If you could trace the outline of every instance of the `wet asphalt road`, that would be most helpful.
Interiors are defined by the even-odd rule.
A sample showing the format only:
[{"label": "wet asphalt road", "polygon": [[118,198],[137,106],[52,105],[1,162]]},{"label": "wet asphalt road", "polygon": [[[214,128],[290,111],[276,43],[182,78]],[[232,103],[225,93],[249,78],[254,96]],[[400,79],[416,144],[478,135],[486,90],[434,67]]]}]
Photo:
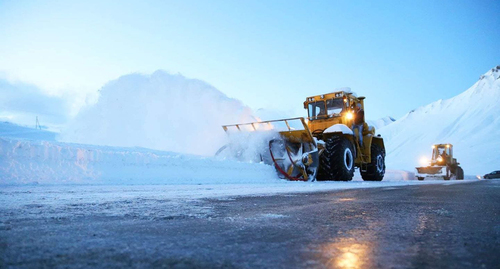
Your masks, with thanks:
[{"label": "wet asphalt road", "polygon": [[87,268],[91,267],[108,268],[302,268],[500,268],[500,180],[488,180],[477,182],[447,185],[423,185],[337,191],[322,193],[300,194],[199,201],[192,206],[203,208],[199,214],[182,214],[150,219],[136,217],[132,215],[115,216],[98,212],[74,218],[35,217],[11,218],[1,215],[0,238],[0,268]]}]

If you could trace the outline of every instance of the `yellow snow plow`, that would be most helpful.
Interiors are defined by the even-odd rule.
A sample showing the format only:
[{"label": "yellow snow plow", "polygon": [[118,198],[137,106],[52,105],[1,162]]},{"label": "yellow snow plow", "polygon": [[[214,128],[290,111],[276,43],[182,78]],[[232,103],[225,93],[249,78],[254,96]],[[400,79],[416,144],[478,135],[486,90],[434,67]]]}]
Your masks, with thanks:
[{"label": "yellow snow plow", "polygon": [[[241,156],[245,150],[251,150],[252,145],[251,138],[257,136],[262,138],[267,144],[267,150],[259,152],[260,157],[256,159],[274,165],[279,175],[290,180],[312,181],[319,180],[350,181],[353,176],[355,168],[359,168],[363,179],[369,181],[379,181],[383,179],[385,172],[385,149],[383,140],[379,135],[375,136],[375,129],[364,122],[364,97],[358,97],[353,93],[345,91],[339,91],[331,93],[307,97],[303,107],[308,111],[308,118],[295,118],[267,121],[262,121],[240,124],[224,125],[223,128],[229,136],[240,136],[239,143],[231,143],[221,148],[215,155],[218,155],[225,151],[232,151],[234,155]],[[356,122],[362,131],[353,132],[352,125]],[[262,149],[261,145],[256,147]]]},{"label": "yellow snow plow", "polygon": [[464,172],[462,168],[457,161],[457,159],[453,157],[453,144],[436,144],[431,147],[433,148],[430,164],[427,166],[420,167],[416,167],[416,176],[418,180],[423,180],[427,177],[428,178],[443,178],[444,180],[448,180],[452,178],[459,180],[464,180]]}]

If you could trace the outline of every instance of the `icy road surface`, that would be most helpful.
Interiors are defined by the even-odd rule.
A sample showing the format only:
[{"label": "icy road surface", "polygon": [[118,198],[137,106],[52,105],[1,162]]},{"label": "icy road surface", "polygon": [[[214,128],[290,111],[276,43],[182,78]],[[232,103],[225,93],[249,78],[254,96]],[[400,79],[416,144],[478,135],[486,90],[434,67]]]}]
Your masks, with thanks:
[{"label": "icy road surface", "polygon": [[[449,267],[454,268],[495,268],[500,262],[497,254],[500,250],[500,181],[487,180],[483,181],[372,182],[275,184],[269,186],[245,184],[238,185],[150,186],[36,186],[1,187],[0,192],[0,267],[49,268],[121,268],[125,267],[142,268],[159,267],[170,268],[395,268]],[[337,191],[310,192],[327,187]]]}]

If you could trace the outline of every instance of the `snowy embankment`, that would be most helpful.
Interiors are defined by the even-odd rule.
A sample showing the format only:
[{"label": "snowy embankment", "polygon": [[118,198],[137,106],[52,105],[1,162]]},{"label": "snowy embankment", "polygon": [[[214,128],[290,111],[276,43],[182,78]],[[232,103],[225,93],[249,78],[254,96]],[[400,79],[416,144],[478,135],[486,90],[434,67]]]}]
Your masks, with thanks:
[{"label": "snowy embankment", "polygon": [[232,161],[223,161],[212,158],[158,151],[139,148],[124,148],[73,144],[44,141],[19,140],[0,138],[0,184],[28,184],[32,183],[47,184],[166,184],[220,184],[237,182],[242,183],[257,183],[278,181],[275,171],[269,166],[258,163],[243,163]]},{"label": "snowy embankment", "polygon": [[[181,185],[186,184],[279,184],[287,182],[278,178],[274,167],[260,163],[247,163],[213,158],[159,151],[140,148],[124,148],[63,143],[52,141],[41,141],[0,138],[0,184],[6,185],[15,184],[165,184]],[[388,169],[385,181],[405,181],[413,179],[413,174],[408,172]],[[360,180],[358,174],[355,179]]]}]

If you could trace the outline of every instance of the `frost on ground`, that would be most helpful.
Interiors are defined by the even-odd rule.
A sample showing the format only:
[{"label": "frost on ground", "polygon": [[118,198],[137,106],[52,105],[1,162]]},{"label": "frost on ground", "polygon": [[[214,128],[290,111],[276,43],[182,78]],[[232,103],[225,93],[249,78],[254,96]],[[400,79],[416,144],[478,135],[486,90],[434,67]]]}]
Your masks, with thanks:
[{"label": "frost on ground", "polygon": [[[363,188],[389,187],[388,190],[398,186],[403,186],[425,184],[442,184],[444,181],[428,181],[424,183],[416,181],[397,181],[365,182],[356,180],[351,182],[291,182],[281,181],[264,184],[202,184],[180,185],[97,185],[13,186],[4,186],[0,188],[0,220],[0,229],[9,225],[10,221],[23,219],[27,217],[34,219],[70,219],[83,216],[104,216],[127,217],[134,219],[164,219],[209,217],[212,213],[212,208],[202,201],[206,199],[218,199],[225,200],[238,196],[262,196],[297,193]],[[263,215],[262,218],[277,218],[282,216],[270,215]],[[469,181],[451,181],[446,184],[456,184]]]}]

